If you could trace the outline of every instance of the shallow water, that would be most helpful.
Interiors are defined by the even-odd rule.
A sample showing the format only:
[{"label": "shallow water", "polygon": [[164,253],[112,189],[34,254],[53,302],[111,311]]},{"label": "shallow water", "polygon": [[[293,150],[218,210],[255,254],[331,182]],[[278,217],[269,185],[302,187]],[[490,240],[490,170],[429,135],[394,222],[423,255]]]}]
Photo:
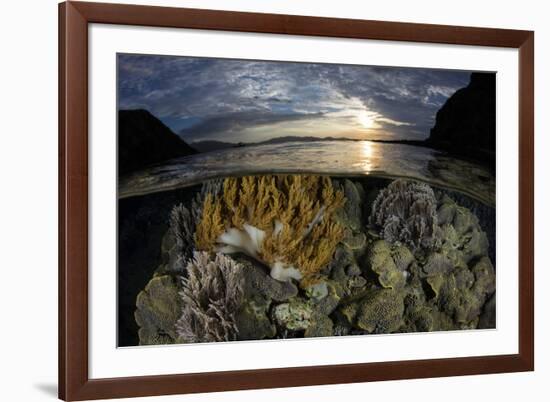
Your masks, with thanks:
[{"label": "shallow water", "polygon": [[[135,318],[138,294],[143,291],[152,278],[164,275],[172,271],[166,270],[166,264],[174,260],[167,255],[170,251],[169,242],[164,241],[169,229],[170,214],[174,206],[182,204],[192,209],[192,202],[201,191],[201,185],[189,187],[179,187],[173,190],[155,191],[141,196],[129,197],[119,200],[118,235],[118,347],[140,345],[143,340],[138,335],[139,326]],[[444,195],[448,196],[459,205],[466,208],[478,218],[480,227],[487,236],[489,244],[487,254],[495,268],[495,209],[457,192],[435,189],[438,199]],[[391,183],[393,179],[381,178],[368,175],[359,179],[350,177],[351,182],[365,190],[361,208],[352,208],[351,211],[363,210],[362,221],[359,230],[366,233],[368,217],[374,200],[379,193]],[[368,284],[376,284],[377,280],[373,273],[369,271],[365,249],[354,250],[354,263],[362,269],[362,276],[366,278]],[[285,334],[285,337],[296,337],[305,336],[297,333]],[[475,236],[464,236],[465,240]],[[473,264],[479,260],[476,256]],[[350,333],[351,336],[362,333]],[[331,316],[335,321],[337,316]],[[305,297],[302,292],[300,297]],[[440,328],[434,330],[445,330]]]},{"label": "shallow water", "polygon": [[461,192],[490,206],[495,205],[495,178],[487,169],[475,164],[429,148],[402,144],[393,144],[368,141],[318,141],[314,142],[292,142],[232,148],[175,159],[119,179],[118,192],[119,199],[175,189],[190,186],[212,178],[236,175],[276,173],[320,173],[335,176],[372,176],[392,178],[401,177],[416,179],[437,186]]}]

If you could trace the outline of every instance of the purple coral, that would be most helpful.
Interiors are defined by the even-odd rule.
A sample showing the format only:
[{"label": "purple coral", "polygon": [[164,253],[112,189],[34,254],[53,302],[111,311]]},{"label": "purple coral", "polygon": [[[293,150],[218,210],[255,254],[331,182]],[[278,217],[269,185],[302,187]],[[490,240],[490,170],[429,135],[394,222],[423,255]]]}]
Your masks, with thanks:
[{"label": "purple coral", "polygon": [[380,192],[373,203],[369,223],[376,228],[384,239],[392,244],[399,242],[410,246],[414,249],[423,248],[430,249],[434,247],[436,243],[437,217],[436,208],[437,202],[433,190],[426,184],[399,179],[394,181]]},{"label": "purple coral", "polygon": [[235,315],[242,302],[243,284],[242,266],[229,257],[222,254],[216,254],[213,258],[208,252],[194,252],[186,267],[188,276],[183,281],[183,289],[180,293],[183,301],[182,315],[176,324],[176,329],[180,342],[205,342],[232,341],[237,339],[238,330],[235,320]]}]

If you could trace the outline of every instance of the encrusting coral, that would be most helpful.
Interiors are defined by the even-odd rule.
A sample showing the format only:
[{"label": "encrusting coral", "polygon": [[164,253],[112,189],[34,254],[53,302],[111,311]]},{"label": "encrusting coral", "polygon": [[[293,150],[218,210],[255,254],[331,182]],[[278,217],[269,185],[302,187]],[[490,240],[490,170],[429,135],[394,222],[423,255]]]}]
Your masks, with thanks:
[{"label": "encrusting coral", "polygon": [[229,257],[222,254],[216,254],[213,259],[208,252],[194,252],[186,267],[188,276],[182,280],[183,289],[180,293],[182,301],[182,313],[176,324],[176,331],[180,342],[205,342],[228,341],[236,340],[238,333],[235,316],[239,309],[242,302],[243,283],[242,266]]},{"label": "encrusting coral", "polygon": [[202,215],[195,232],[195,245],[198,250],[215,251],[225,253],[241,252],[269,266],[273,278],[283,281],[293,279],[300,280],[303,287],[315,283],[318,279],[319,273],[331,260],[336,246],[343,237],[343,229],[333,218],[334,211],[343,206],[345,201],[343,191],[335,190],[329,177],[310,175],[266,175],[225,178],[223,185],[223,192],[220,196],[210,193],[205,196],[202,208]]},{"label": "encrusting coral", "polygon": [[399,179],[394,181],[385,188],[380,191],[372,206],[372,210],[369,220],[370,224],[379,229],[381,237],[390,243],[400,242],[415,249],[421,248],[432,249],[437,243],[437,214],[436,209],[437,201],[433,191],[427,184]]},{"label": "encrusting coral", "polygon": [[182,302],[178,294],[179,290],[179,281],[169,275],[161,275],[153,277],[142,291],[138,295],[136,301],[136,310],[134,314],[135,320],[139,328],[138,334],[140,345],[172,344],[177,342],[177,337],[175,324],[178,319],[182,306]]}]

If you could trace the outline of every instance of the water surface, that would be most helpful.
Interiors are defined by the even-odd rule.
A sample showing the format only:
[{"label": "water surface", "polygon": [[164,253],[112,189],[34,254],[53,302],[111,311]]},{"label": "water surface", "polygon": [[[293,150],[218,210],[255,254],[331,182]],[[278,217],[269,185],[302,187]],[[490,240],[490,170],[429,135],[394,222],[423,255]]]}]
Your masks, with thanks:
[{"label": "water surface", "polygon": [[220,177],[236,175],[282,173],[319,173],[334,176],[373,176],[393,178],[401,177],[419,180],[437,186],[459,191],[493,207],[495,202],[495,178],[486,168],[429,148],[402,144],[365,141],[336,141],[291,142],[231,148],[174,159],[159,165],[153,166],[119,179],[118,197],[122,198],[175,189],[201,183],[205,180]]}]

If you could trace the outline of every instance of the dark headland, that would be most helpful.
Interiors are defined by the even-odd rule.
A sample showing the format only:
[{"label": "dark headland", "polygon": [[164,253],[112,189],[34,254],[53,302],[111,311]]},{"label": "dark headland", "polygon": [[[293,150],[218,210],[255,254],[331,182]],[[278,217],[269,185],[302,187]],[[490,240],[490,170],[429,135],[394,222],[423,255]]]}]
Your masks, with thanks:
[{"label": "dark headland", "polygon": [[425,141],[425,145],[457,155],[473,159],[484,164],[491,164],[494,171],[495,165],[496,141],[496,73],[477,73],[473,72],[471,76],[469,85],[455,92],[437,112],[435,126],[431,129],[429,138]]},{"label": "dark headland", "polygon": [[141,109],[134,110],[120,110],[118,114],[118,164],[119,174],[125,174],[145,167],[149,165],[177,157],[185,156],[197,153],[197,151],[186,143],[157,118],[148,111]]}]

